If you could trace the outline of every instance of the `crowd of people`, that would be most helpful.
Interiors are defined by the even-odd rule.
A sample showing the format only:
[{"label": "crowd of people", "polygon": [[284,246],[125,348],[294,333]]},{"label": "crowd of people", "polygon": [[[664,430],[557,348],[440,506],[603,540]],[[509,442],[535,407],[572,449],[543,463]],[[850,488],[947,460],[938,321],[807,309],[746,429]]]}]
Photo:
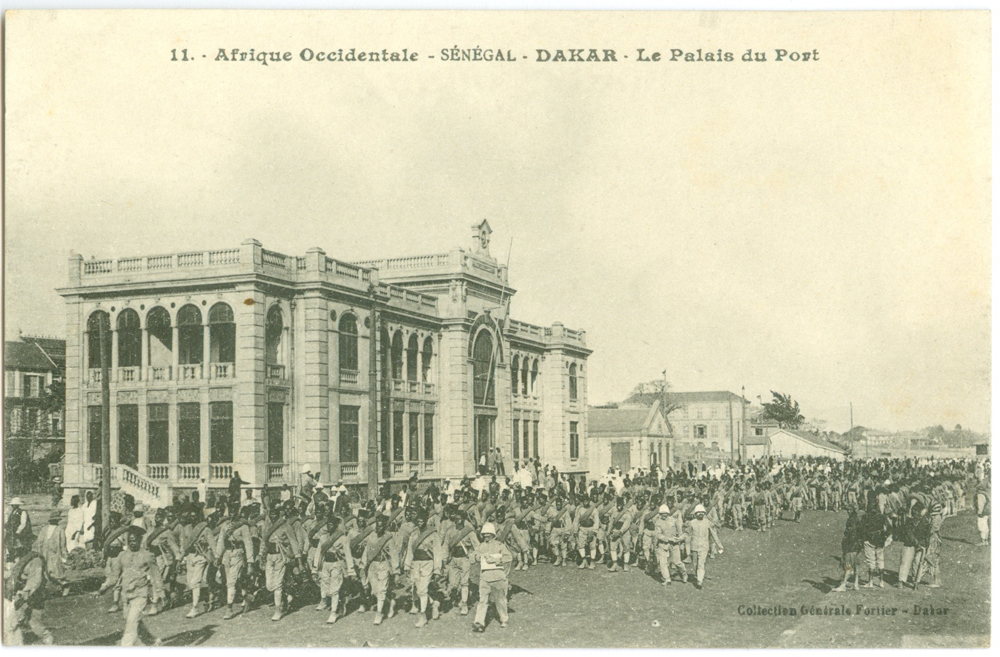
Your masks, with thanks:
[{"label": "crowd of people", "polygon": [[[181,496],[170,507],[153,510],[127,503],[92,539],[105,558],[105,580],[97,594],[111,593],[109,612],[124,614],[123,645],[158,642],[141,623],[143,616],[186,605],[189,619],[217,609],[225,621],[269,603],[276,622],[294,610],[310,607],[327,612],[327,624],[364,608],[377,626],[404,610],[415,615],[417,628],[450,612],[467,616],[475,603],[473,631],[484,632],[491,606],[501,628],[506,628],[510,573],[542,565],[617,572],[642,569],[664,585],[689,584],[700,591],[705,585],[707,560],[724,553],[721,531],[774,531],[780,518],[799,523],[805,510],[849,513],[843,538],[843,580],[837,592],[850,585],[883,586],[886,580],[885,549],[894,539],[904,545],[897,583],[917,587],[925,575],[932,587],[941,585],[941,522],[964,509],[971,491],[982,542],[989,536],[989,462],[967,460],[876,459],[844,462],[821,458],[771,459],[730,466],[612,471],[597,480],[563,474],[548,466],[525,462],[509,474],[489,473],[456,481],[410,482],[394,491],[387,484],[376,498],[365,501],[342,485],[320,486],[308,471],[300,489],[241,493],[238,473],[227,493]],[[40,534],[30,550],[16,541],[5,593],[17,608],[41,610],[43,581],[63,582],[58,564],[69,540],[89,540],[75,529]],[[46,641],[52,637],[29,611],[21,620]],[[6,526],[24,529],[20,514]]]}]

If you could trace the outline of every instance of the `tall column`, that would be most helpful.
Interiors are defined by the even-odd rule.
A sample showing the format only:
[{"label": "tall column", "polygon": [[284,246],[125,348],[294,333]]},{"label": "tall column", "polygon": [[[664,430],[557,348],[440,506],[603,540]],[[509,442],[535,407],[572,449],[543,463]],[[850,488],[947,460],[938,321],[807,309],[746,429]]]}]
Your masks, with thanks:
[{"label": "tall column", "polygon": [[302,426],[297,440],[302,449],[298,455],[299,464],[308,463],[317,468],[323,481],[332,481],[340,478],[339,453],[332,444],[330,428],[330,401],[329,316],[327,301],[319,293],[309,293],[300,304],[302,315],[301,333],[299,345],[302,351],[297,354],[296,379],[295,384],[301,395],[295,401],[302,406]]},{"label": "tall column", "polygon": [[141,328],[141,346],[140,373],[139,378],[148,378],[149,366],[149,349],[148,330],[143,320]]},{"label": "tall column", "polygon": [[172,369],[171,378],[176,381],[180,379],[179,372],[179,328],[175,323],[172,327]]},{"label": "tall column", "polygon": [[405,381],[408,380],[409,364],[410,353],[408,347],[409,343],[407,338],[404,336],[402,354],[402,368],[400,379]]},{"label": "tall column", "polygon": [[118,378],[118,346],[119,332],[112,327],[111,333],[112,337],[111,362],[111,380],[117,382]]},{"label": "tall column", "polygon": [[202,378],[207,379],[211,378],[210,369],[210,351],[211,341],[210,334],[210,326],[208,322],[208,315],[207,312],[204,316],[203,331],[203,344],[202,367]]}]

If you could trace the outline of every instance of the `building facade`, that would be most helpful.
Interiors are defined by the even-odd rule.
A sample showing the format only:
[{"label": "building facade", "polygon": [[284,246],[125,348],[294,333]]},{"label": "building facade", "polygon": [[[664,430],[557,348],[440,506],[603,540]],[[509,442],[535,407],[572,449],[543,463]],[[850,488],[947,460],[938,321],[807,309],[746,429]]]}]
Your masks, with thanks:
[{"label": "building facade", "polygon": [[254,487],[297,484],[302,468],[319,474],[321,481],[368,484],[369,460],[377,460],[378,481],[471,476],[484,452],[498,447],[506,461],[536,457],[567,472],[586,471],[587,346],[584,333],[556,324],[543,328],[510,319],[512,295],[507,269],[489,254],[490,228],[486,221],[473,226],[473,247],[437,254],[355,263],[339,262],[317,247],[298,257],[270,251],[252,239],[233,249],[99,260],[70,257],[68,286],[61,291],[67,306],[66,488],[88,488],[99,484],[102,354],[109,354],[111,460],[117,481],[165,500],[170,489],[224,485],[235,470]]}]

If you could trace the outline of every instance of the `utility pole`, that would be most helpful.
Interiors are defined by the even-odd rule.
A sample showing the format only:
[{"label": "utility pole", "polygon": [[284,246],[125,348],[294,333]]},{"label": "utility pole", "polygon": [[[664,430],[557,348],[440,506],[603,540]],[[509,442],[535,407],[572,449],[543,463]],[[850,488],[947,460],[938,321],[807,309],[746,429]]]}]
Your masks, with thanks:
[{"label": "utility pole", "polygon": [[[368,464],[367,471],[368,493],[369,499],[373,500],[377,497],[379,472],[379,451],[377,427],[379,410],[378,387],[378,374],[379,366],[377,344],[377,340],[380,334],[379,327],[380,320],[374,284],[370,284],[368,290],[370,303],[369,352],[369,407],[368,430]],[[384,432],[386,427],[381,427]]]},{"label": "utility pole", "polygon": [[98,315],[99,332],[99,347],[101,363],[101,459],[102,467],[101,490],[101,527],[106,530],[110,525],[111,487],[110,424],[110,351],[107,347],[107,332],[110,328],[110,318],[109,314],[107,321],[109,325],[105,327],[105,315]]},{"label": "utility pole", "polygon": [[741,386],[741,420],[739,442],[739,449],[741,462],[745,457],[744,451],[745,449],[745,442],[744,438],[745,430],[745,412],[747,403],[745,397],[745,386]]}]

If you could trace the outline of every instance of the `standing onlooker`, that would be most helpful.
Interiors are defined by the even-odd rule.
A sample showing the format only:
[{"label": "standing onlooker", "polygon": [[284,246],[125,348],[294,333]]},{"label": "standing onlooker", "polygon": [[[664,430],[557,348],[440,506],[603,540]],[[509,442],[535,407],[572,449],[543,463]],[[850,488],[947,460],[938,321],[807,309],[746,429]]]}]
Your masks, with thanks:
[{"label": "standing onlooker", "polygon": [[234,471],[228,485],[228,501],[238,503],[241,499],[241,486],[249,483],[242,480],[238,471]]},{"label": "standing onlooker", "polygon": [[99,513],[98,513],[100,501],[96,500],[93,492],[89,490],[86,494],[86,504],[84,507],[84,522],[83,535],[81,540],[85,544],[92,542],[98,533]]},{"label": "standing onlooker", "polygon": [[72,495],[70,502],[71,507],[68,513],[67,524],[65,530],[66,550],[70,552],[79,547],[85,547],[84,535],[85,509],[81,506],[79,495]]},{"label": "standing onlooker", "polygon": [[981,539],[980,545],[988,545],[990,536],[990,492],[989,494],[990,483],[988,479],[982,483],[978,485],[974,498],[974,506],[977,517],[977,525]]},{"label": "standing onlooker", "polygon": [[505,476],[506,474],[505,470],[505,466],[502,453],[499,447],[495,447],[495,456],[497,472],[498,475]]},{"label": "standing onlooker", "polygon": [[874,587],[877,577],[879,587],[884,587],[883,575],[884,567],[884,554],[886,542],[889,536],[889,524],[887,518],[880,509],[878,499],[872,497],[862,522],[862,538],[864,542],[864,551],[869,573],[868,580],[864,587],[869,588]]}]

